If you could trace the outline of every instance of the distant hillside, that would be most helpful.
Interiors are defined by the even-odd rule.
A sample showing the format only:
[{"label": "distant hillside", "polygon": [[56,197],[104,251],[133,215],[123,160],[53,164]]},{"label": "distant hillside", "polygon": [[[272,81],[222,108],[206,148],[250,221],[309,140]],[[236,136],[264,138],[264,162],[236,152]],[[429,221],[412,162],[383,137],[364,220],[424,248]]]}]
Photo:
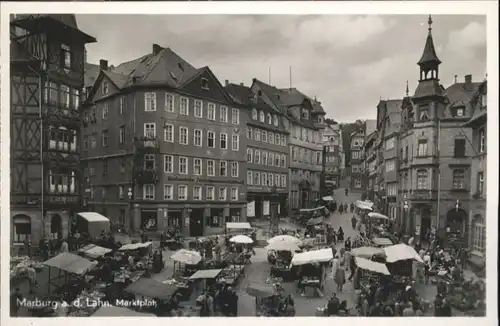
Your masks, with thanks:
[{"label": "distant hillside", "polygon": [[342,123],[340,124],[342,133],[343,145],[344,153],[346,153],[345,157],[345,165],[346,167],[350,166],[350,157],[347,153],[350,153],[350,135],[364,125],[364,121],[358,120],[356,122],[352,123]]}]

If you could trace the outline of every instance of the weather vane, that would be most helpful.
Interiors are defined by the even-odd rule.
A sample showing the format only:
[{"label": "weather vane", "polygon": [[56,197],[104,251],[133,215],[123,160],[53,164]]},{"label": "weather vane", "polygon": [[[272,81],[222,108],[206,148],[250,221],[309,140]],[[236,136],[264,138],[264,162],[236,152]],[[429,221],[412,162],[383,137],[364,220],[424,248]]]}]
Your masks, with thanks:
[{"label": "weather vane", "polygon": [[428,23],[429,27],[428,29],[430,33],[432,29],[432,23],[433,23],[431,15],[429,14]]}]

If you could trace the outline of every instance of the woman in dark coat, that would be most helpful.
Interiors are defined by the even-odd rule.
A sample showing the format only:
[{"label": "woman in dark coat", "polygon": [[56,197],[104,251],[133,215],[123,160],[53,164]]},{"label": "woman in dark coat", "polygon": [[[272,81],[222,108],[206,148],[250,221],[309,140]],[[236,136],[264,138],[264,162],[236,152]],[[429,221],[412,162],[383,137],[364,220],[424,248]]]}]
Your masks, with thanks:
[{"label": "woman in dark coat", "polygon": [[344,232],[342,228],[343,227],[339,227],[339,229],[337,233],[338,234],[337,238],[339,242],[343,242],[344,240]]},{"label": "woman in dark coat", "polygon": [[341,215],[343,212],[343,206],[344,205],[340,204],[338,210]]}]

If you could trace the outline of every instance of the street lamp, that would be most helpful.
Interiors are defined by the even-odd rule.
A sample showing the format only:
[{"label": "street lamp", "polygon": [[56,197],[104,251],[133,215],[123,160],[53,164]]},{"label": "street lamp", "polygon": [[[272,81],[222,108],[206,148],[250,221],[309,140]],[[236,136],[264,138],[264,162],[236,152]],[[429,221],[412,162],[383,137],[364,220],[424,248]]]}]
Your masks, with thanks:
[{"label": "street lamp", "polygon": [[407,195],[405,193],[404,196],[404,204],[403,206],[404,216],[403,218],[404,220],[405,232],[406,230],[408,215],[408,211],[409,207],[407,199]]}]

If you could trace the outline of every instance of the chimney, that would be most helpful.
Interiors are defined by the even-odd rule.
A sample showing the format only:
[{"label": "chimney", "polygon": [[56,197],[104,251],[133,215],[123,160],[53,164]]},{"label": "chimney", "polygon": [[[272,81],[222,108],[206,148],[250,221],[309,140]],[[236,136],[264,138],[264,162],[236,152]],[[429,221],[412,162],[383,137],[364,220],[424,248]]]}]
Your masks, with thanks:
[{"label": "chimney", "polygon": [[472,82],[472,75],[470,74],[466,75],[465,74],[464,80],[465,78],[465,83],[466,85],[470,85]]},{"label": "chimney", "polygon": [[99,62],[100,69],[103,70],[108,70],[108,61],[106,60],[101,59]]},{"label": "chimney", "polygon": [[227,78],[225,81],[225,86],[228,86],[229,85],[229,81]]},{"label": "chimney", "polygon": [[454,75],[454,83],[458,83],[457,82],[458,75]]},{"label": "chimney", "polygon": [[240,83],[240,86],[244,86],[244,83]]},{"label": "chimney", "polygon": [[157,55],[163,48],[157,44],[153,44],[152,49],[152,53],[153,55]]}]

